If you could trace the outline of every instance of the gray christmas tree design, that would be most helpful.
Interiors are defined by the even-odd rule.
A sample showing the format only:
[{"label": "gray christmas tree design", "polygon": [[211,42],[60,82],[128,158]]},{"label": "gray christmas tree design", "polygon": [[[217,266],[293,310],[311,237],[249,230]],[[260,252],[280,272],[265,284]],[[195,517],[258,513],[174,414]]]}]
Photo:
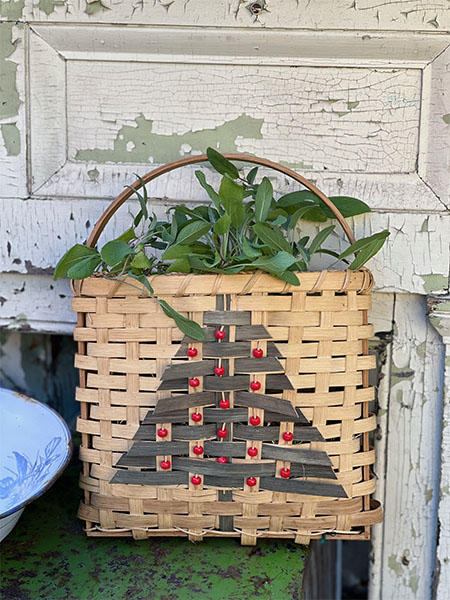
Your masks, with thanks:
[{"label": "gray christmas tree design", "polygon": [[[281,355],[264,325],[250,325],[250,312],[217,310],[204,313],[205,341],[200,345],[187,338],[183,339],[175,358],[163,374],[157,391],[168,391],[167,396],[158,400],[154,409],[149,411],[135,435],[130,450],[119,459],[116,471],[110,483],[158,486],[170,485],[211,486],[226,489],[258,486],[258,489],[305,495],[347,498],[344,488],[333,481],[337,479],[327,452],[309,449],[309,442],[324,442],[322,435],[289,400],[282,398],[283,391],[294,389],[280,362]],[[260,375],[264,375],[265,391],[261,392]],[[263,342],[264,350],[259,348],[258,341]],[[234,333],[230,341],[230,328]]]}]

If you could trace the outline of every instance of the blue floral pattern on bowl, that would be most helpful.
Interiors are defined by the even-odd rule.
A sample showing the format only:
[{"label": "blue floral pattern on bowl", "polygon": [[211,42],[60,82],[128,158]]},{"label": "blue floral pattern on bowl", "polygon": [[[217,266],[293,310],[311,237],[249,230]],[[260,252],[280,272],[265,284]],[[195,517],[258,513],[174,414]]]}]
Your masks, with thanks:
[{"label": "blue floral pattern on bowl", "polygon": [[62,418],[48,406],[9,390],[0,389],[0,467],[0,518],[19,510],[40,495],[53,484],[62,472],[70,459],[72,448],[70,432]]},{"label": "blue floral pattern on bowl", "polygon": [[54,437],[46,446],[43,453],[39,452],[33,462],[27,455],[14,451],[12,453],[16,463],[15,469],[5,467],[12,474],[0,480],[0,499],[5,501],[4,508],[9,509],[19,504],[25,499],[33,495],[33,491],[46,481],[51,473],[53,464],[61,455],[57,453],[57,448],[61,442],[61,437]]}]

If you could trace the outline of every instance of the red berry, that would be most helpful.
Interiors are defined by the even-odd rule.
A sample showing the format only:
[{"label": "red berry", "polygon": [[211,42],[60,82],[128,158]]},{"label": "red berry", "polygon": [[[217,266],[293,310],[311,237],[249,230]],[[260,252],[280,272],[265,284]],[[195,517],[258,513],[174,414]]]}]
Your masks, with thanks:
[{"label": "red berry", "polygon": [[214,368],[214,371],[217,376],[223,376],[225,373],[225,368],[222,366],[218,366]]},{"label": "red berry", "polygon": [[200,382],[198,378],[191,378],[189,381],[189,385],[194,388],[199,386],[200,384]]},{"label": "red berry", "polygon": [[226,335],[225,331],[221,330],[217,330],[216,329],[215,334],[216,339],[220,339],[220,340],[224,339]]},{"label": "red berry", "polygon": [[250,385],[251,389],[255,391],[259,390],[261,387],[261,383],[257,381],[252,381]]},{"label": "red berry", "polygon": [[263,350],[259,348],[257,348],[253,350],[253,356],[256,358],[261,358],[263,355]]},{"label": "red berry", "polygon": [[193,485],[200,485],[202,480],[201,481],[201,477],[197,476],[193,475],[195,476],[192,476],[191,481]]},{"label": "red berry", "polygon": [[160,464],[161,469],[166,470],[170,469],[171,465],[171,462],[168,460],[162,460]]},{"label": "red berry", "polygon": [[247,485],[251,487],[253,487],[255,486],[257,482],[256,478],[252,477],[248,477],[246,480]]},{"label": "red berry", "polygon": [[191,414],[191,418],[194,422],[198,422],[202,420],[202,414],[200,413],[193,413]]},{"label": "red berry", "polygon": [[248,455],[252,457],[254,457],[258,455],[258,449],[255,447],[249,447],[247,451]]},{"label": "red berry", "polygon": [[290,469],[286,468],[282,468],[280,472],[281,477],[284,478],[289,478],[291,473]]},{"label": "red berry", "polygon": [[221,399],[219,403],[220,408],[224,409],[228,409],[230,407],[230,403],[229,399]]},{"label": "red berry", "polygon": [[293,433],[291,432],[284,432],[282,438],[283,436],[283,440],[288,441],[292,441],[293,437]]},{"label": "red berry", "polygon": [[157,435],[162,438],[168,437],[167,436],[168,434],[168,430],[165,428],[160,428],[159,430],[158,428]]},{"label": "red berry", "polygon": [[228,433],[227,429],[219,429],[217,433],[218,437],[222,438],[226,438],[228,434]]},{"label": "red berry", "polygon": [[217,458],[217,462],[223,464],[227,463],[227,458],[223,456],[221,456]]},{"label": "red berry", "polygon": [[199,446],[197,445],[193,447],[193,450],[194,454],[199,455],[203,454],[204,449],[203,446]]},{"label": "red berry", "polygon": [[198,353],[198,350],[196,348],[192,347],[189,347],[187,353],[189,357],[196,357]]},{"label": "red berry", "polygon": [[259,416],[252,416],[251,418],[250,416],[250,421],[251,425],[256,426],[258,426],[259,425],[261,421]]}]

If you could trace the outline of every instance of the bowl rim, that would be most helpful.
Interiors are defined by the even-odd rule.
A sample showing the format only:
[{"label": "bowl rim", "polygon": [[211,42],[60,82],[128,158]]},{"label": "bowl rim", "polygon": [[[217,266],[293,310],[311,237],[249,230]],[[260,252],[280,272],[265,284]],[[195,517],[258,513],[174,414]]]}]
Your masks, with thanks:
[{"label": "bowl rim", "polygon": [[17,505],[9,509],[4,512],[0,512],[0,519],[8,516],[23,508],[42,495],[55,483],[67,466],[73,454],[73,443],[71,433],[67,424],[60,414],[50,406],[19,392],[5,388],[0,388],[0,392],[6,392],[24,401],[39,405],[49,412],[54,414],[60,421],[63,429],[67,436],[67,453],[65,459],[56,472],[45,484],[45,485],[37,490],[36,493]]}]

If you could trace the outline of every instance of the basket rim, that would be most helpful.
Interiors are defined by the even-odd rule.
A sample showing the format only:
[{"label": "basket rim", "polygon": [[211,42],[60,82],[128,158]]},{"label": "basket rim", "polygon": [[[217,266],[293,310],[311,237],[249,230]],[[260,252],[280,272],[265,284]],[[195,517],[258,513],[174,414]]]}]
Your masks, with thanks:
[{"label": "basket rim", "polygon": [[[260,270],[243,272],[231,274],[199,273],[174,273],[152,274],[148,275],[147,279],[155,290],[155,295],[214,295],[226,293],[234,293],[241,295],[253,292],[270,292],[283,294],[299,291],[309,293],[321,292],[327,290],[343,293],[350,291],[355,291],[359,294],[370,294],[374,285],[374,278],[372,273],[366,266],[356,270],[330,270],[295,272],[300,281],[300,286],[294,286],[266,272]],[[126,278],[119,280],[108,278],[104,273],[96,273],[88,278],[81,280],[71,280],[71,288],[75,296],[92,295],[113,296],[117,295],[148,295],[144,286],[132,278]],[[118,294],[119,288],[129,288],[127,294],[122,292]],[[207,291],[200,292],[196,288],[202,284]]]}]

